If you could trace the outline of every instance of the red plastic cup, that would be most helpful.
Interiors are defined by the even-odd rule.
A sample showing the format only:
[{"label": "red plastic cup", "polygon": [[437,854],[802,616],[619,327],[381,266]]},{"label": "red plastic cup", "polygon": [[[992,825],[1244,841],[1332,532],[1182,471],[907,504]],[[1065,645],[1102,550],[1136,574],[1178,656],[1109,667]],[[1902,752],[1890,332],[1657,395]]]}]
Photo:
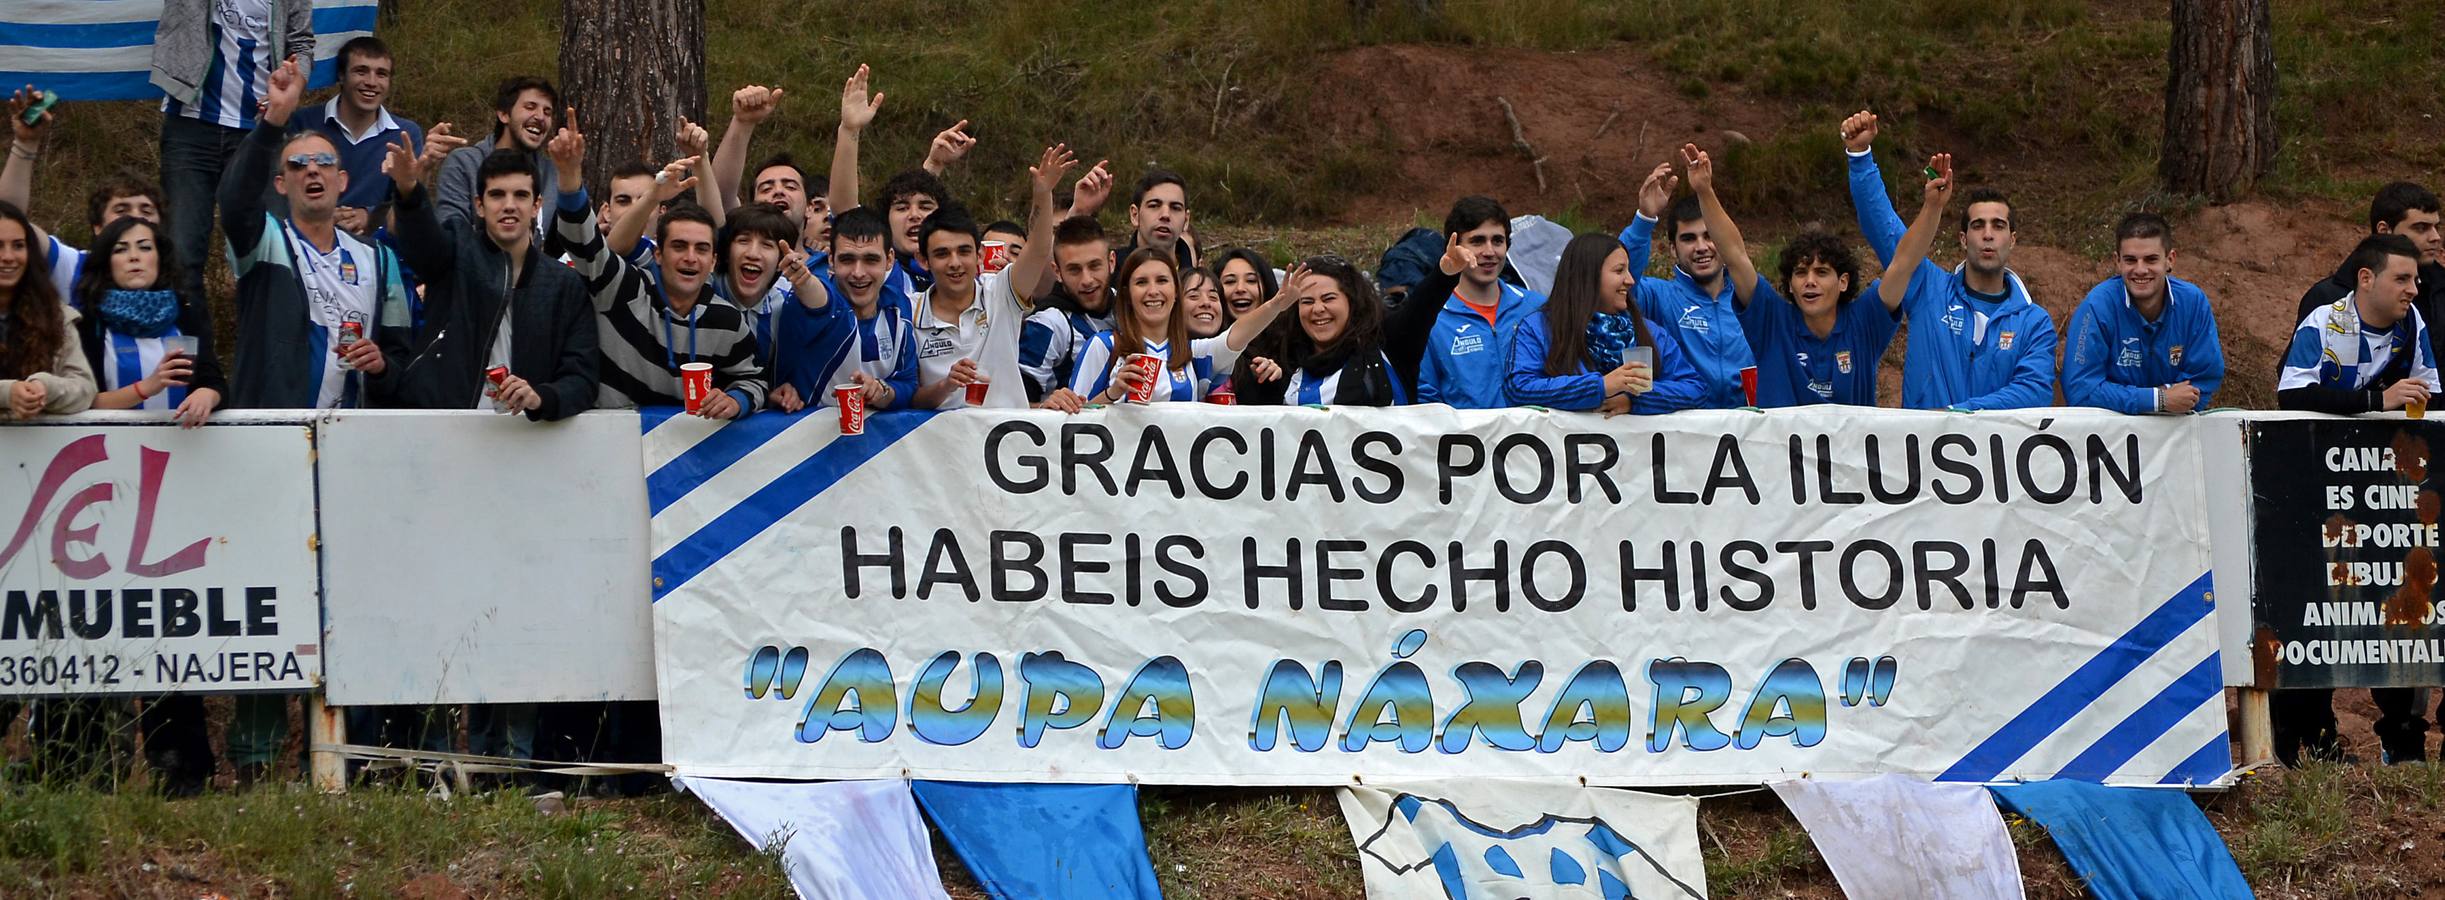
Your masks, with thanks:
[{"label": "red plastic cup", "polygon": [[496,389],[504,385],[505,381],[509,374],[509,369],[505,366],[496,365],[488,368],[485,373],[486,380]]},{"label": "red plastic cup", "polygon": [[710,363],[692,362],[681,365],[683,399],[685,411],[690,414],[699,414],[712,391],[712,367]]},{"label": "red plastic cup", "polygon": [[1153,354],[1140,353],[1129,356],[1128,364],[1144,376],[1137,387],[1129,391],[1125,398],[1128,402],[1139,403],[1149,403],[1152,399],[1156,383],[1162,376],[1164,358]]},{"label": "red plastic cup", "polygon": [[1748,406],[1755,406],[1757,401],[1758,369],[1754,366],[1743,368],[1740,373],[1741,381]]},{"label": "red plastic cup", "polygon": [[1003,241],[983,241],[980,251],[980,260],[982,271],[990,273],[1002,271],[1009,264],[1010,258],[1008,243]]},{"label": "red plastic cup", "polygon": [[966,383],[965,388],[965,403],[970,406],[984,406],[989,393],[990,385],[990,380],[981,377]]},{"label": "red plastic cup", "polygon": [[1208,393],[1205,401],[1212,404],[1229,406],[1236,405],[1236,395],[1229,380],[1225,380]]},{"label": "red plastic cup", "polygon": [[850,383],[833,386],[833,391],[840,417],[841,435],[862,435],[866,411],[864,391],[858,384]]}]

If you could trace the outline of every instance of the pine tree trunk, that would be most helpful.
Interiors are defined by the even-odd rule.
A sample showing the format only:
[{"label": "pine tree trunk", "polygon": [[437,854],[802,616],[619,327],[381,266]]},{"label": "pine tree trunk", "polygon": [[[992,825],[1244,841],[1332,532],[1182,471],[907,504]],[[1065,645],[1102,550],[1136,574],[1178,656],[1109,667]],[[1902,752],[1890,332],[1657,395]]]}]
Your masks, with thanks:
[{"label": "pine tree trunk", "polygon": [[2165,126],[2160,172],[2168,192],[2223,201],[2249,193],[2258,178],[2270,172],[2278,145],[2273,116],[2276,74],[2272,49],[2270,0],[2173,0]]},{"label": "pine tree trunk", "polygon": [[587,140],[586,184],[598,191],[604,188],[613,169],[628,161],[669,162],[675,155],[676,122],[682,117],[702,123],[706,102],[704,63],[705,0],[563,0],[560,85],[565,105],[574,106]]}]

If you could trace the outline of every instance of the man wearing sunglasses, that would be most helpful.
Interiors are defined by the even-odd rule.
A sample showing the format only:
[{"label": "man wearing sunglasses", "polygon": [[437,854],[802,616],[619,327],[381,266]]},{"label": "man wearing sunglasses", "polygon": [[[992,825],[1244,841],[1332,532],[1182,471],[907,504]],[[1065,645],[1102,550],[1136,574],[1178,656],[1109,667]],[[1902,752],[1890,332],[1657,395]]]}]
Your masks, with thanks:
[{"label": "man wearing sunglasses", "polygon": [[[335,144],[320,132],[285,133],[306,81],[300,60],[291,58],[270,75],[259,124],[242,145],[220,195],[222,222],[236,254],[239,365],[232,380],[232,405],[239,408],[342,408],[363,406],[384,390],[409,355],[410,309],[397,262],[388,249],[369,244],[337,228],[336,212],[349,180]],[[286,218],[268,212],[263,201],[267,179],[289,206]]]}]

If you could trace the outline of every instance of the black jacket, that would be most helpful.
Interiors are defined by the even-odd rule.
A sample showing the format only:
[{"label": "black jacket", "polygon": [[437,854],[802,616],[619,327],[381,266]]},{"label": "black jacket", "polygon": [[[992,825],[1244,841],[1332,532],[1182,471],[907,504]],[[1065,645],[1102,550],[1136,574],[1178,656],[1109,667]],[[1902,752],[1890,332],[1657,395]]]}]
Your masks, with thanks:
[{"label": "black jacket", "polygon": [[390,400],[392,406],[429,409],[470,409],[479,395],[505,300],[510,299],[510,371],[532,385],[543,403],[526,415],[535,420],[558,420],[591,408],[598,390],[599,337],[595,317],[582,277],[572,268],[543,254],[541,241],[529,242],[517,285],[509,285],[510,259],[476,224],[455,217],[439,221],[427,191],[421,186],[397,199],[398,248],[407,265],[425,276],[425,319]]},{"label": "black jacket", "polygon": [[[178,329],[181,334],[194,337],[199,347],[188,386],[192,389],[210,389],[222,395],[221,407],[230,406],[229,387],[214,348],[213,325],[209,311],[203,304],[191,301],[183,291],[179,295]],[[97,301],[88,300],[75,324],[82,348],[97,382],[102,382],[106,369],[102,358],[110,351],[103,339]],[[125,386],[103,383],[98,385],[100,391],[107,392]],[[131,383],[151,373],[142,372],[127,381]]]}]

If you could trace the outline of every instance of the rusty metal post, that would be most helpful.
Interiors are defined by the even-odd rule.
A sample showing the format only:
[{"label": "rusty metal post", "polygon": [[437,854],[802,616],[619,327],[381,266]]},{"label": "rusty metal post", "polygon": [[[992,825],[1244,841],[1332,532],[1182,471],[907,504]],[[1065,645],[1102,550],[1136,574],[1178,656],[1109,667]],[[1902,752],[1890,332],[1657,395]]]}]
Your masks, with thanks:
[{"label": "rusty metal post", "polygon": [[337,752],[328,748],[347,742],[343,709],[326,705],[320,691],[306,695],[306,708],[308,724],[309,767],[311,784],[316,790],[327,793],[340,793],[346,790],[346,762]]}]

